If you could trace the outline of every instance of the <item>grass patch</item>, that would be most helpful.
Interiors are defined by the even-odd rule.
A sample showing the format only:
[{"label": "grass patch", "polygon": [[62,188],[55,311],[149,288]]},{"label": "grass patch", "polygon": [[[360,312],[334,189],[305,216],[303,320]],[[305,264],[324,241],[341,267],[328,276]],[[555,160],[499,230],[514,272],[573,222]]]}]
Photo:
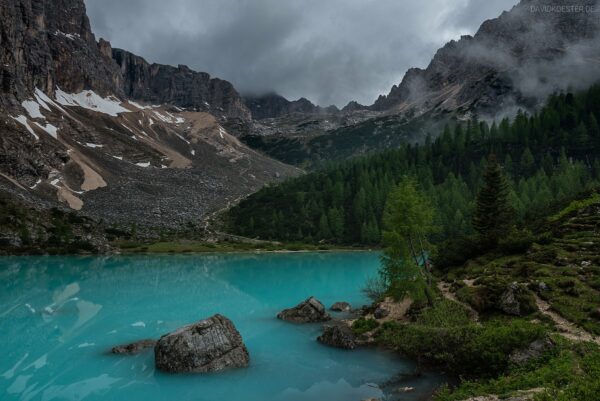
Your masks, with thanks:
[{"label": "grass patch", "polygon": [[287,251],[291,252],[310,251],[347,250],[362,250],[362,248],[346,247],[334,247],[321,244],[317,245],[313,244],[293,243],[286,244],[268,243],[259,243],[255,244],[247,243],[222,242],[218,243],[210,243],[199,241],[173,241],[151,242],[147,243],[134,241],[120,241],[111,243],[113,246],[121,250],[122,253],[185,253],[210,253],[217,252],[221,253],[242,252],[266,252]]},{"label": "grass patch", "polygon": [[556,214],[547,218],[551,222],[556,222],[560,220],[564,217],[572,213],[590,206],[600,203],[600,194],[594,192],[590,197],[585,199],[572,201],[568,206]]}]

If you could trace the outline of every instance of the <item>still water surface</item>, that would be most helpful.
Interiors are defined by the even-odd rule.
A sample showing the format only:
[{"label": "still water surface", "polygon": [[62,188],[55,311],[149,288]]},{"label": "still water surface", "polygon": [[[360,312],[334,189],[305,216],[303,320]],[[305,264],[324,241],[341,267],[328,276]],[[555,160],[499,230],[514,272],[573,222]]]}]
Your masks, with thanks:
[{"label": "still water surface", "polygon": [[[299,254],[72,257],[0,257],[0,400],[105,400],[152,401],[156,400],[201,401],[359,401],[365,398],[385,396],[381,384],[400,374],[413,372],[414,365],[387,352],[368,349],[346,351],[329,348],[316,342],[321,325],[293,325],[275,319],[277,312],[313,295],[328,306],[337,301],[347,301],[358,307],[367,302],[360,290],[367,278],[376,274],[378,267],[378,253],[304,253]],[[154,370],[153,352],[131,357],[114,356],[107,352],[112,346],[147,338],[156,338],[174,329],[210,316],[218,312],[230,318],[238,328],[250,352],[251,366],[246,369],[206,375],[168,375]],[[401,396],[401,400],[418,400],[439,382],[439,376],[428,375],[408,380],[403,385],[416,387],[416,392]]]}]

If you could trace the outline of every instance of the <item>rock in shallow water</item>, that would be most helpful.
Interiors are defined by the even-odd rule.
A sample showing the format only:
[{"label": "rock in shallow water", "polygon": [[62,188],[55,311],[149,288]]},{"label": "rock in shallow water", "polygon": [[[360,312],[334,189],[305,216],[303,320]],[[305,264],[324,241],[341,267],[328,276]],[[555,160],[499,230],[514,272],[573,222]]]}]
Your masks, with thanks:
[{"label": "rock in shallow water", "polygon": [[112,348],[111,351],[113,354],[134,355],[139,353],[147,349],[155,346],[158,341],[150,339],[145,339],[129,344],[117,346]]},{"label": "rock in shallow water", "polygon": [[330,325],[324,326],[322,335],[317,338],[319,342],[333,347],[352,350],[356,348],[357,346],[356,336],[350,327],[342,323]]},{"label": "rock in shallow water", "polygon": [[200,373],[221,371],[225,369],[247,367],[249,363],[249,355],[246,347],[243,342],[240,334],[230,320],[218,314],[212,317],[179,329],[160,338],[155,348],[155,364],[158,369],[171,373],[194,372]]},{"label": "rock in shallow water", "polygon": [[337,312],[347,312],[351,310],[351,306],[349,303],[345,302],[335,302],[330,308],[330,310]]},{"label": "rock in shallow water", "polygon": [[324,305],[314,297],[311,297],[306,300],[295,307],[283,310],[277,316],[279,319],[296,323],[310,323],[327,321],[331,319],[330,315],[326,311]]}]

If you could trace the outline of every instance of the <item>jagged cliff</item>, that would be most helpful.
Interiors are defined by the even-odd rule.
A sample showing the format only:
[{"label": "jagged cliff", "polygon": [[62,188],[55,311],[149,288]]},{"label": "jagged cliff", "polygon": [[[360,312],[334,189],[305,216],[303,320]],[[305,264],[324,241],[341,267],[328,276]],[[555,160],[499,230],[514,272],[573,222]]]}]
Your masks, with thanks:
[{"label": "jagged cliff", "polygon": [[210,112],[216,115],[251,120],[251,115],[231,83],[217,78],[211,78],[209,74],[201,72],[196,72],[183,65],[176,67],[157,64],[150,64],[143,58],[121,49],[112,49],[112,56],[119,66],[124,81],[123,90],[128,97],[153,103],[170,103],[185,108]]},{"label": "jagged cliff", "polygon": [[91,89],[103,95],[122,95],[122,78],[115,63],[109,59],[103,58],[90,27],[83,1],[69,0],[0,0],[0,63],[1,91],[0,104],[5,107],[14,106],[32,94],[36,87],[53,96],[57,86],[69,92],[79,92],[85,89]]},{"label": "jagged cliff", "polygon": [[4,95],[0,102],[14,105],[28,97],[37,88],[53,97],[57,87],[72,94],[91,89],[102,96],[111,95],[162,104],[167,103],[182,107],[211,112],[219,117],[250,119],[250,114],[237,91],[229,82],[211,77],[208,73],[196,72],[184,66],[175,67],[148,63],[142,58],[123,50],[112,49],[110,43],[101,39],[98,43],[91,30],[84,3],[80,0],[0,0],[1,21],[0,48],[0,65],[1,90]]},{"label": "jagged cliff", "polygon": [[600,79],[600,71],[597,67],[600,59],[600,13],[596,0],[585,0],[573,5],[563,0],[522,0],[517,6],[495,19],[485,21],[474,36],[463,36],[459,41],[451,41],[438,51],[426,69],[413,68],[408,71],[400,84],[393,87],[387,96],[381,96],[371,108],[375,110],[396,112],[438,110],[443,111],[473,112],[486,116],[494,116],[501,112],[514,112],[518,107],[533,108],[554,91],[570,89],[583,89]]}]

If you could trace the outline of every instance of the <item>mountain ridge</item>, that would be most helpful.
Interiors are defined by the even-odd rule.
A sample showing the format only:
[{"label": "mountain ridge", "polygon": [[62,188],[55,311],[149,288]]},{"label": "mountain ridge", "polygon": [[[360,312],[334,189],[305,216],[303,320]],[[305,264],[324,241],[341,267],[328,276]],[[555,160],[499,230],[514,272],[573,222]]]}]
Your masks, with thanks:
[{"label": "mountain ridge", "polygon": [[[498,17],[484,21],[474,36],[464,35],[458,41],[452,40],[438,50],[426,68],[410,68],[400,84],[393,86],[388,95],[381,95],[371,107],[373,110],[403,112],[412,109],[420,112],[433,109],[448,111],[474,112],[487,116],[496,116],[509,108],[513,115],[518,108],[531,109],[541,104],[545,98],[554,92],[569,89],[582,90],[600,79],[600,73],[593,73],[592,60],[584,56],[597,57],[600,51],[598,36],[600,29],[600,16],[591,9],[599,6],[596,0],[582,0],[579,12],[550,12],[544,7],[567,4],[567,1],[541,0],[522,0],[518,4]],[[573,78],[566,76],[567,72],[572,72]]]}]

